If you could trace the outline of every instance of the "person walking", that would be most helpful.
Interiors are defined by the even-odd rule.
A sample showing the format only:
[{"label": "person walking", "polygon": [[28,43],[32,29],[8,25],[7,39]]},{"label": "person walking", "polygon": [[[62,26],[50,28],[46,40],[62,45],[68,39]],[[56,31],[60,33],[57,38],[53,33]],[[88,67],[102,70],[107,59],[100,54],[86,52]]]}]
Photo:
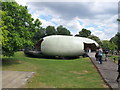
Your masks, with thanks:
[{"label": "person walking", "polygon": [[98,46],[95,54],[96,61],[98,61],[98,56],[99,48]]},{"label": "person walking", "polygon": [[107,61],[108,57],[108,50],[105,50],[105,61]]},{"label": "person walking", "polygon": [[102,64],[102,52],[103,54],[102,48],[99,48],[98,53],[98,59],[100,64]]},{"label": "person walking", "polygon": [[118,70],[118,75],[116,81],[119,82],[120,74],[120,57],[118,60],[118,68],[117,72]]}]

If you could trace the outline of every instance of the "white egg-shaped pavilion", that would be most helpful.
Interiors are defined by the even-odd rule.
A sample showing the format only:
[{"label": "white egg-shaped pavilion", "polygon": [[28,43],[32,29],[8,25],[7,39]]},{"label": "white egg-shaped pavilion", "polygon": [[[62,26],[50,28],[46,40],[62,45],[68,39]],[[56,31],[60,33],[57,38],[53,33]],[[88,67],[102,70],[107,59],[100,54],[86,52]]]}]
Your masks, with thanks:
[{"label": "white egg-shaped pavilion", "polygon": [[50,36],[45,37],[40,41],[40,45],[39,46],[41,51],[44,55],[51,56],[60,56],[71,57],[78,56],[84,54],[86,49],[88,48],[92,50],[90,51],[94,51],[97,49],[95,48],[99,46],[98,43],[93,40],[87,38],[79,37],[70,36],[58,35],[52,35]]}]

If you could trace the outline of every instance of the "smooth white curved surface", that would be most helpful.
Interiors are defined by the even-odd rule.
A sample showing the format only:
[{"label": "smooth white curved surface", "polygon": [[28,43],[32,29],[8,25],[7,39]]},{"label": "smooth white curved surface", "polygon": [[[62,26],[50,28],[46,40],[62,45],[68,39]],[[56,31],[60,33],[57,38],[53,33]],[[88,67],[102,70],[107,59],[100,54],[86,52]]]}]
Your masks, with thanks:
[{"label": "smooth white curved surface", "polygon": [[48,36],[44,38],[42,39],[44,39],[42,43],[41,44],[41,52],[46,55],[53,56],[78,56],[83,54],[84,52],[84,43],[95,43],[96,47],[97,46],[99,45],[94,41],[90,39],[81,37],[68,36],[58,35],[51,35],[53,36]]}]

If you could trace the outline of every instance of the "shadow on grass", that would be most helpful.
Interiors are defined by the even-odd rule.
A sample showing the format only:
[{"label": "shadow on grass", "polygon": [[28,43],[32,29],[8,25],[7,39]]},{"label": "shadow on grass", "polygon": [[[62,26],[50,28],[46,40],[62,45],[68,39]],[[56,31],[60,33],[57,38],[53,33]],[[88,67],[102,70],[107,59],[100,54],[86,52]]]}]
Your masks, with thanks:
[{"label": "shadow on grass", "polygon": [[26,54],[25,52],[25,56],[27,57],[34,58],[38,58],[49,59],[53,59],[57,60],[55,59],[60,60],[72,60],[80,58],[80,56],[72,57],[66,57],[54,56],[46,56],[42,54],[36,55],[30,54]]},{"label": "shadow on grass", "polygon": [[14,58],[2,58],[2,66],[7,66],[15,64],[20,64],[19,60],[17,60]]},{"label": "shadow on grass", "polygon": [[[47,59],[51,59],[64,60],[74,60],[80,58],[80,56],[70,56],[72,57],[68,56],[70,57],[58,56],[48,56],[41,53],[43,52],[39,51],[25,50],[27,51],[24,51],[25,56],[33,58],[40,58]],[[81,55],[84,57],[88,57],[88,55],[86,54]]]},{"label": "shadow on grass", "polygon": [[75,57],[65,57],[53,56],[41,56],[43,57],[39,56],[28,55],[24,55],[27,57],[34,58],[46,59],[50,59],[51,61],[51,59],[56,60],[74,60],[82,57],[79,56]]}]

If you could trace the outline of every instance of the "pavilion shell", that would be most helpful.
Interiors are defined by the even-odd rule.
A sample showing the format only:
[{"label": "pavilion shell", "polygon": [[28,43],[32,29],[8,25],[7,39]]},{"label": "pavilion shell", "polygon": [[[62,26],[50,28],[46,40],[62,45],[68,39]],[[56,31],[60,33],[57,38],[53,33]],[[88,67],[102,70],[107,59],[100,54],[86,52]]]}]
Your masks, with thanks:
[{"label": "pavilion shell", "polygon": [[99,46],[95,41],[87,38],[79,37],[70,36],[58,35],[51,35],[53,36],[48,36],[43,38],[43,40],[41,44],[41,52],[46,55],[49,56],[65,56],[70,57],[77,56],[81,55],[85,53],[84,51],[85,47],[84,43],[91,44],[95,44],[96,47]]}]

